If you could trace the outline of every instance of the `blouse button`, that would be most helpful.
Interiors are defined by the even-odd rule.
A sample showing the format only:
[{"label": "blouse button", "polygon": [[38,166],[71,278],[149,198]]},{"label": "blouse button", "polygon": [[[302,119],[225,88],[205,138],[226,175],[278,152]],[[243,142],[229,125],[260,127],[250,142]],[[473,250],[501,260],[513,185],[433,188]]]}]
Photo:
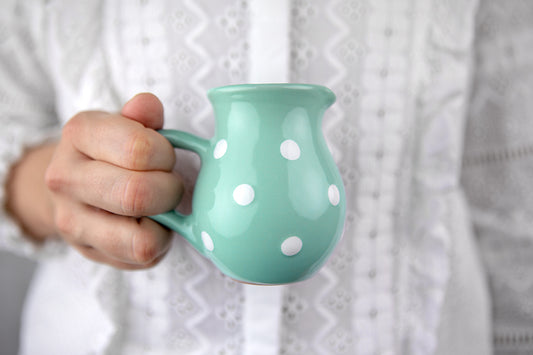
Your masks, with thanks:
[{"label": "blouse button", "polygon": [[372,318],[376,318],[378,314],[378,311],[374,308],[370,310],[369,315]]}]

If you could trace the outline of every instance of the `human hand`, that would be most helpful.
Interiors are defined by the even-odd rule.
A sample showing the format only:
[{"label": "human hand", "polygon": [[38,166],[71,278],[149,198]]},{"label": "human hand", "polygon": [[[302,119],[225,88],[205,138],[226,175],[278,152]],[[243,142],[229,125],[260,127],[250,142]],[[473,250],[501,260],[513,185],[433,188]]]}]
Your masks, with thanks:
[{"label": "human hand", "polygon": [[146,216],[162,213],[172,209],[179,203],[183,192],[183,186],[180,178],[172,173],[176,157],[171,144],[155,130],[163,127],[163,106],[155,96],[150,94],[139,94],[126,103],[119,114],[96,111],[81,112],[73,117],[64,127],[62,137],[46,170],[45,181],[49,190],[54,219],[54,226],[64,240],[89,259],[123,269],[141,269],[155,265],[169,249],[171,242],[171,232]]}]

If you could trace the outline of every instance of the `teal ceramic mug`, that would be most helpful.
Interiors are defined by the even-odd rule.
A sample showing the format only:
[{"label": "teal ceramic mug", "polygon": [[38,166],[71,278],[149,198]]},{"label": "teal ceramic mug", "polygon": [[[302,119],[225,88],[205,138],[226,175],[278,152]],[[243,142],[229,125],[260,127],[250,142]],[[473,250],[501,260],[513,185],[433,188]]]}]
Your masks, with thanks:
[{"label": "teal ceramic mug", "polygon": [[336,101],[333,92],[323,86],[298,84],[250,84],[228,86],[211,89],[208,93],[216,119],[215,135],[210,141],[182,131],[168,130],[159,131],[174,147],[193,151],[200,156],[202,164],[193,195],[192,213],[186,216],[174,211],[150,217],[176,231],[189,241],[193,247],[208,258],[225,274],[239,281],[256,284],[284,284],[307,279],[323,265],[341,237],[345,215],[345,198],[342,180],[323,137],[321,126],[324,111]]}]

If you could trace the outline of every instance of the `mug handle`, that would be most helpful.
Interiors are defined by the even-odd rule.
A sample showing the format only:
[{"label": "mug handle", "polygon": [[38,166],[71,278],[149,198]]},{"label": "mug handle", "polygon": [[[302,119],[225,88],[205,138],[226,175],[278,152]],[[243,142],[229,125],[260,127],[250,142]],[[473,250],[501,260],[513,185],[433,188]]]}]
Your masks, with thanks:
[{"label": "mug handle", "polygon": [[[150,216],[148,217],[155,221],[177,232],[185,238],[194,248],[203,253],[205,248],[200,239],[194,236],[193,229],[194,222],[193,219],[193,215],[184,215],[174,210],[172,210],[161,214]],[[177,130],[164,129],[157,132],[162,135],[171,143],[173,147],[192,151],[199,155],[201,161],[203,161],[208,151],[209,145],[209,141],[189,133]]]}]

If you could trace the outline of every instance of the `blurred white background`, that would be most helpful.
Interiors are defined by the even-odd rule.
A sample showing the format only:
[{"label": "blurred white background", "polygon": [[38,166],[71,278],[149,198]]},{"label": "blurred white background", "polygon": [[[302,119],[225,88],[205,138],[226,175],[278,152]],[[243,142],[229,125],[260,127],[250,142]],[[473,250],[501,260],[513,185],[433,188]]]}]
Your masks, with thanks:
[{"label": "blurred white background", "polygon": [[25,294],[35,266],[35,263],[0,250],[0,290],[0,355],[17,355],[20,323],[20,316],[25,297]]}]

